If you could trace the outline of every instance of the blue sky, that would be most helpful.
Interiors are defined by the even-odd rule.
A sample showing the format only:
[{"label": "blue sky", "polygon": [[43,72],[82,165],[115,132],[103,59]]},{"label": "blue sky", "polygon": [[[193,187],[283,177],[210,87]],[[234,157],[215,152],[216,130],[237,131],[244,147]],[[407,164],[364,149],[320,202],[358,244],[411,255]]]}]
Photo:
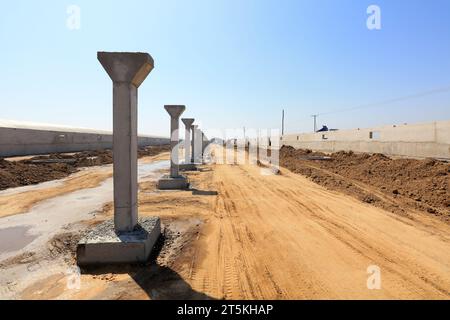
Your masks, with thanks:
[{"label": "blue sky", "polygon": [[[0,85],[2,89],[0,118],[61,124],[110,130],[112,123],[112,84],[96,58],[96,51],[142,51],[150,53],[155,61],[155,68],[139,90],[139,131],[143,133],[168,135],[169,117],[163,108],[163,104],[186,104],[187,110],[183,116],[197,118],[205,128],[276,128],[280,126],[281,108],[286,110],[286,131],[303,132],[312,130],[311,114],[331,112],[444,87],[450,87],[450,0],[387,0],[282,0],[278,1],[250,0],[137,1],[75,0],[68,2],[59,0],[23,1],[4,1],[0,15],[0,38],[2,49]],[[450,91],[438,94],[349,112],[337,112],[320,116],[318,122],[334,128],[365,127],[386,124],[450,119]],[[381,8],[382,30],[367,30],[367,6],[375,4]],[[73,4],[81,9],[81,30],[71,30],[66,27],[67,7]]]}]

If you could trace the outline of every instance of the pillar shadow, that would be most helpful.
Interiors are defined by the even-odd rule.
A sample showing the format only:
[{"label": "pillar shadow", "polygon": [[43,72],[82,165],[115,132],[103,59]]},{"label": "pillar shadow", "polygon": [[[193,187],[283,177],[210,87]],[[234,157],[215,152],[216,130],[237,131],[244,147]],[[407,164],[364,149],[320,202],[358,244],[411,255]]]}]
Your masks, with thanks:
[{"label": "pillar shadow", "polygon": [[147,265],[136,272],[130,275],[133,279],[146,293],[150,299],[155,300],[213,300],[215,299],[203,293],[193,290],[191,286],[176,272],[167,266],[158,266],[157,259],[167,240],[164,232],[158,240],[153,249]]},{"label": "pillar shadow", "polygon": [[153,300],[213,300],[215,299],[204,293],[196,291],[177,273],[168,267],[161,266],[154,264],[140,270],[130,275],[133,279],[146,293],[149,298]]},{"label": "pillar shadow", "polygon": [[200,190],[195,188],[191,188],[192,192],[193,195],[210,196],[217,196],[218,194],[218,192],[216,191]]},{"label": "pillar shadow", "polygon": [[198,168],[193,168],[191,169],[179,169],[180,172],[191,172],[200,171],[200,169]]},{"label": "pillar shadow", "polygon": [[165,243],[165,236],[162,234],[155,245],[148,262],[144,264],[129,264],[119,265],[97,266],[84,267],[80,270],[82,274],[96,275],[109,274],[123,274],[127,273],[146,294],[151,300],[216,300],[216,299],[204,293],[195,290],[175,271],[169,267],[157,264],[157,259]]}]

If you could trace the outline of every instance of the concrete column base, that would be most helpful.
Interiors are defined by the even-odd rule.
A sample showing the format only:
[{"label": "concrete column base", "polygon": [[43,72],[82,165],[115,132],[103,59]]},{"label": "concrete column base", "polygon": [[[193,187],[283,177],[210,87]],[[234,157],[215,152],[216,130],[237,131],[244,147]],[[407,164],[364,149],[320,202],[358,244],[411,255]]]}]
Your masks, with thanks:
[{"label": "concrete column base", "polygon": [[124,264],[143,263],[147,261],[153,248],[161,233],[160,217],[146,217],[139,219],[139,223],[135,227],[134,231],[117,234],[114,228],[114,220],[109,220],[95,227],[78,243],[77,250],[77,264],[81,266],[111,264]]},{"label": "concrete column base", "polygon": [[165,190],[171,190],[186,189],[190,186],[185,176],[181,176],[174,178],[173,178],[169,176],[163,176],[158,182],[158,189]]}]

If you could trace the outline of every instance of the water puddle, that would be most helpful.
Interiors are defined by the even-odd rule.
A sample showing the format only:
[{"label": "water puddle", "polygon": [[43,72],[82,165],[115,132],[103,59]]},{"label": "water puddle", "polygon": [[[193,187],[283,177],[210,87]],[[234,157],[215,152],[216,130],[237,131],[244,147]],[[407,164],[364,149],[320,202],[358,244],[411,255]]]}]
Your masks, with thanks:
[{"label": "water puddle", "polygon": [[159,178],[161,176],[160,171],[164,169],[168,169],[170,164],[168,160],[165,160],[156,162],[149,163],[145,163],[139,164],[138,169],[138,178],[139,182],[141,182],[147,180],[155,180]]},{"label": "water puddle", "polygon": [[[14,254],[26,247],[27,250],[32,250],[41,246],[47,242],[52,236],[60,232],[65,225],[93,218],[102,208],[104,204],[113,201],[113,178],[108,178],[102,182],[99,186],[92,188],[78,190],[73,192],[39,202],[26,213],[0,218],[0,240],[0,261]],[[161,175],[161,170],[169,168],[169,161],[160,161],[151,163],[139,163],[138,168],[138,182],[158,179]],[[7,239],[11,236],[11,240]]]},{"label": "water puddle", "polygon": [[28,232],[31,227],[29,226],[18,226],[14,227],[11,227],[3,229],[0,229],[0,253],[7,252],[11,252],[22,249],[32,242],[37,236],[28,234]]}]

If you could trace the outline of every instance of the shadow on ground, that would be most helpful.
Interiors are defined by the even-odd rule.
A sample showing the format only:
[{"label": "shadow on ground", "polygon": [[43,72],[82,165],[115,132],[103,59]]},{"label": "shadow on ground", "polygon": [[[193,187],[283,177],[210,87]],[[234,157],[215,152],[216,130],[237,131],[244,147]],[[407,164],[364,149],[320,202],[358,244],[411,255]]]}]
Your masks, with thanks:
[{"label": "shadow on ground", "polygon": [[214,196],[218,195],[218,193],[217,191],[201,190],[194,188],[192,188],[192,194],[195,195],[210,196]]},{"label": "shadow on ground", "polygon": [[213,298],[203,293],[195,291],[181,276],[170,268],[157,265],[151,265],[151,266],[143,268],[135,273],[130,275],[133,279],[146,293],[150,299],[155,300],[212,300]]},{"label": "shadow on ground", "polygon": [[[163,248],[166,240],[164,234],[162,234],[152,252],[150,259],[146,264],[98,266],[86,267],[81,269],[82,274],[92,275],[97,276],[107,274],[128,274],[134,281],[145,293],[148,298],[152,300],[212,300],[215,299],[203,293],[193,290],[191,286],[175,271],[169,267],[158,264],[157,259]],[[141,292],[134,294],[135,286],[128,284],[124,284],[123,287],[117,287],[122,284],[119,283],[115,284],[111,284],[108,290],[101,296],[102,298],[123,299],[135,299],[142,296]]]}]

